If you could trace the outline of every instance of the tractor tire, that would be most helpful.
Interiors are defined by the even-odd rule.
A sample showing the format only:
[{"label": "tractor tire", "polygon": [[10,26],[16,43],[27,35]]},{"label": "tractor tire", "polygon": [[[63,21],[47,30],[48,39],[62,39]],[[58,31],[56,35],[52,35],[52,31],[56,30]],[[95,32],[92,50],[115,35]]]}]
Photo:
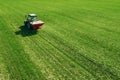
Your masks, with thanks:
[{"label": "tractor tire", "polygon": [[31,27],[30,23],[27,23],[28,30],[29,29],[31,29]]}]

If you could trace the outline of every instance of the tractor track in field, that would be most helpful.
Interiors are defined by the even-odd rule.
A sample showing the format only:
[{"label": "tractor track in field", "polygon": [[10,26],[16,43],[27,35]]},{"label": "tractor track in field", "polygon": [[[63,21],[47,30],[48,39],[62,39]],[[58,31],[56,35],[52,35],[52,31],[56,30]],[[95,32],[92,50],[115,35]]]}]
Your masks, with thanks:
[{"label": "tractor track in field", "polygon": [[[38,44],[36,45],[35,42],[33,40],[31,40],[31,38],[28,38],[28,41],[32,42],[34,46],[35,45],[34,49],[30,48],[30,50],[33,50],[31,52],[33,51],[33,53],[32,54],[37,57],[34,63],[36,66],[39,67],[40,70],[42,70],[43,73],[44,73],[44,75],[49,76],[49,73],[51,72],[51,70],[49,70],[50,66],[48,66],[49,64],[48,63],[49,62],[45,56],[46,53],[44,53],[44,52],[40,46],[37,46]],[[46,59],[48,62],[46,63]],[[46,68],[45,65],[48,67]],[[34,61],[34,59],[31,60]],[[36,62],[39,62],[39,63],[36,63]],[[39,49],[37,49],[38,47]],[[43,55],[42,53],[44,53]],[[30,56],[32,58],[32,56]],[[30,55],[30,54],[27,54]],[[39,51],[41,51],[39,52]],[[41,59],[41,58],[43,58]],[[40,62],[40,61],[42,61]],[[41,65],[39,66],[39,65]],[[35,50],[34,49],[35,49]],[[33,54],[34,53],[34,54]],[[47,68],[48,68],[48,69]],[[46,73],[46,74],[45,74]]]},{"label": "tractor track in field", "polygon": [[[48,49],[45,49],[45,47],[41,45],[41,46],[38,45],[38,43],[35,43],[36,40],[35,41],[31,41],[34,42],[36,46],[36,50],[34,50],[35,51],[37,50],[37,52],[35,52],[40,54],[39,52],[42,50],[44,50],[46,55],[46,50],[48,50]],[[52,58],[56,58],[56,60],[52,62],[55,62],[56,65],[57,67],[57,62],[58,64],[61,65],[62,68],[62,66],[59,60],[59,58],[56,58],[57,57],[56,55],[54,56],[54,55],[51,55],[51,52],[49,52],[47,51],[48,54],[47,55],[51,56]],[[40,48],[41,46],[44,47],[44,48],[41,48],[41,49],[37,49],[37,48]],[[69,72],[69,70],[66,71],[66,72]],[[65,70],[64,67],[63,68]],[[29,39],[32,40],[32,39]],[[39,41],[36,41],[39,42]],[[56,60],[58,60],[56,61]],[[70,73],[70,74],[72,74]],[[44,54],[43,54],[44,55]],[[38,55],[39,56],[39,55]],[[59,62],[59,63],[58,63]],[[62,69],[61,69],[62,70]],[[62,76],[63,76],[63,75]]]},{"label": "tractor track in field", "polygon": [[[80,55],[82,59],[83,60],[87,60],[83,62],[86,62],[92,64],[93,67],[94,65],[95,70],[90,71],[91,74],[94,73],[94,72],[92,71],[97,71],[101,73],[99,74],[101,74],[104,75],[102,74],[106,75],[110,75],[110,77],[116,80],[117,79],[119,79],[119,76],[118,76],[112,72],[111,72],[109,68],[105,68],[105,67],[101,65],[103,64],[96,63],[90,59],[85,57],[85,56],[81,54],[78,52],[76,52],[76,50],[72,48],[69,47],[71,46],[66,46],[66,48],[68,48],[74,52],[75,53]],[[64,55],[68,56],[71,60],[72,58],[72,61],[77,61],[70,56],[66,54],[65,51],[63,51],[53,45],[53,46],[59,50],[60,52],[64,53]],[[57,43],[62,43],[60,44],[65,46],[65,43],[59,42]],[[56,40],[56,38],[54,38],[55,40],[53,41],[57,41],[59,40],[60,41],[62,39],[58,39]],[[85,67],[84,65],[84,70],[85,68],[89,73],[89,67],[88,69],[86,68]],[[83,67],[78,61],[76,63],[82,66]],[[94,74],[93,74],[96,78],[97,76]],[[50,37],[52,34],[50,36],[50,32],[49,35]],[[50,44],[52,45],[51,42]],[[53,38],[53,37],[52,36],[52,38]],[[47,40],[46,39],[46,41],[47,41]],[[68,51],[69,51],[69,50],[68,49]],[[77,49],[77,51],[78,51],[78,50]],[[77,57],[76,56],[76,58],[77,58]],[[86,65],[87,65],[87,64],[86,63]],[[89,66],[90,66],[90,65],[89,64]],[[91,66],[91,68],[92,68],[92,67]],[[98,78],[99,80],[99,77]],[[91,73],[91,72],[92,72],[92,73]]]},{"label": "tractor track in field", "polygon": [[[88,39],[90,43],[97,45],[97,46],[100,46],[102,48],[110,52],[116,52],[116,51],[119,52],[120,51],[118,47],[114,47],[114,48],[112,47],[112,45],[109,46],[109,47],[107,46],[108,44],[105,44],[103,45],[103,41],[99,41],[99,39],[98,40],[97,39],[94,39],[94,37],[91,36],[88,36],[88,34],[82,32],[81,34],[80,32],[75,32],[76,33],[76,35],[79,35],[80,39],[84,39],[85,43],[88,43]],[[66,28],[64,27],[64,28],[62,28],[62,30],[61,30],[62,32],[66,32],[66,30],[70,31],[69,28]],[[59,25],[59,24],[58,24]],[[55,29],[54,29],[55,30]],[[74,37],[75,38],[75,37]],[[78,38],[78,37],[77,37]],[[87,41],[87,42],[86,42]],[[91,44],[90,44],[91,45]],[[94,46],[93,46],[94,47]],[[94,49],[94,48],[93,48]],[[112,48],[113,48],[113,49]],[[118,55],[119,55],[119,54]]]},{"label": "tractor track in field", "polygon": [[[56,54],[55,56],[53,55],[53,59],[54,57],[58,57],[56,55],[60,55],[60,53],[58,52],[59,54]],[[51,45],[48,41],[47,43],[49,43],[49,45],[50,45],[55,48],[53,45]],[[61,62],[59,59],[59,58],[55,59],[58,60],[58,62]],[[68,73],[70,70],[66,70]],[[71,77],[73,73],[70,72],[71,75]],[[43,38],[46,41],[43,37],[40,37]],[[61,63],[59,63],[62,66]],[[48,49],[46,49],[47,51]],[[49,52],[50,54],[51,52]],[[65,61],[67,61],[66,59]],[[57,49],[56,50],[57,50]],[[59,51],[59,50],[58,50]],[[65,59],[65,58],[64,58]],[[56,62],[57,62],[57,61]]]},{"label": "tractor track in field", "polygon": [[[89,40],[91,42],[95,42],[93,43],[99,46],[102,46],[100,47],[109,51],[109,52],[113,51],[111,52],[117,52],[115,51],[119,52],[120,51],[119,47],[110,47],[112,46],[109,47],[105,45],[103,45],[102,41],[98,41],[94,39],[89,36],[88,35],[88,34],[76,32],[77,35],[81,35],[79,36],[83,38],[81,39]],[[66,32],[66,30],[69,30],[69,28],[65,28],[65,27],[61,29],[63,30],[61,31]],[[117,36],[119,34],[118,32]],[[76,21],[76,20],[75,19],[75,21]],[[113,48],[113,49],[112,50],[112,48]],[[118,55],[119,55],[119,54],[118,53]]]},{"label": "tractor track in field", "polygon": [[[87,39],[88,40],[86,37],[85,41]],[[115,54],[118,55],[119,57],[119,54]],[[81,38],[84,39],[84,37]],[[112,52],[110,51],[109,51],[110,53]],[[61,39],[56,39],[59,40]],[[91,48],[94,49],[96,48]],[[96,42],[95,40],[94,42]],[[78,33],[78,35],[79,35],[79,34]],[[86,35],[85,34],[85,36],[86,36]],[[93,40],[92,41],[93,43]],[[58,43],[59,43],[59,42],[58,41]],[[105,47],[104,46],[104,48],[105,48]],[[107,54],[107,56],[108,56],[108,55]]]},{"label": "tractor track in field", "polygon": [[[66,52],[62,50],[61,50],[57,47],[54,45],[49,41],[44,38],[44,40],[48,42],[49,44],[55,48],[60,52],[63,53],[61,54],[65,56],[73,62],[76,63],[73,59],[70,59],[72,58],[67,55],[66,56]],[[82,66],[80,66],[84,69],[88,72],[90,71],[88,71],[84,68]],[[43,37],[42,36],[42,38],[43,38]],[[68,52],[67,51],[67,53],[68,53]],[[91,74],[91,73],[90,72],[90,74]],[[93,75],[93,74],[92,73],[92,75]]]}]

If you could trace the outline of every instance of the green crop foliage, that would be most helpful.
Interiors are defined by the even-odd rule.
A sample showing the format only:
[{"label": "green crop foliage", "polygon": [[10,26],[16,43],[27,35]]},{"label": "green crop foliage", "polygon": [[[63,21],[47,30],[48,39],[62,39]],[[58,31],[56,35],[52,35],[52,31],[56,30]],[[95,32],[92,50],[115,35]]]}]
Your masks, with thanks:
[{"label": "green crop foliage", "polygon": [[[120,0],[0,0],[0,80],[120,80]],[[22,26],[25,19],[25,15],[30,14],[28,13],[33,13],[37,14],[39,19],[45,22],[41,29],[35,31],[29,30]]]}]

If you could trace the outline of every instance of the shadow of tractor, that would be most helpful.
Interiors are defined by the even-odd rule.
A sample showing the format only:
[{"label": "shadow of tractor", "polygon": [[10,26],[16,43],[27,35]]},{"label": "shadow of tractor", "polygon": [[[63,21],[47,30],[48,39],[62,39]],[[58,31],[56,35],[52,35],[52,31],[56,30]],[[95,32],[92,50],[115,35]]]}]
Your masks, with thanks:
[{"label": "shadow of tractor", "polygon": [[29,36],[31,36],[37,34],[37,30],[28,29],[26,26],[20,26],[20,28],[19,26],[20,30],[15,32],[16,35],[20,35],[24,37]]}]

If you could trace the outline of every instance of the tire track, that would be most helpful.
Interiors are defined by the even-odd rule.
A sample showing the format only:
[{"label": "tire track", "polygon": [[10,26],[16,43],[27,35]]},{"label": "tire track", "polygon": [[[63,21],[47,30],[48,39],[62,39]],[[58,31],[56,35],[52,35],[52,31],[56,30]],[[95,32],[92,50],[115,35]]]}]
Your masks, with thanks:
[{"label": "tire track", "polygon": [[[61,58],[60,60],[57,56],[57,58],[58,61],[55,62],[61,62]],[[73,73],[70,72],[71,76],[73,76]],[[58,63],[62,66],[61,67],[64,65],[60,63]],[[57,54],[54,56],[53,57],[53,58],[56,57],[56,55],[59,55]],[[68,72],[71,70],[68,70],[70,69],[66,70]],[[40,37],[44,39],[42,36]],[[53,47],[55,46],[50,45]],[[60,53],[59,54],[61,57]],[[66,61],[68,60],[63,60]],[[65,64],[64,66],[66,67]],[[63,68],[65,71],[64,67]],[[46,41],[46,40],[45,39],[45,41]],[[47,49],[47,51],[48,51],[48,50]],[[56,50],[56,52],[57,52],[57,51]],[[51,53],[51,52],[50,51],[50,53]]]},{"label": "tire track", "polygon": [[[105,67],[101,64],[97,63],[86,57],[80,53],[79,54],[78,50],[76,50],[68,45],[67,46],[67,42],[63,43],[63,41],[59,41],[62,39],[55,39],[58,38],[58,37],[54,35],[49,33],[50,34],[46,34],[48,35],[54,39],[55,42],[56,40],[56,43],[60,45],[60,44],[64,46],[66,46],[64,48],[66,47],[68,49],[63,49],[61,48],[63,47],[58,48],[58,50],[62,52],[63,53],[65,53],[63,54],[67,56],[74,61],[85,69],[92,74],[98,79],[99,79],[101,78],[97,76],[96,74],[97,73],[93,71],[96,71],[101,75],[103,76],[104,75],[108,76],[113,79],[115,80],[120,79],[118,75],[113,73],[113,71],[112,73],[110,69]],[[75,57],[75,59],[73,57],[69,56],[70,54],[67,54],[64,52],[67,51],[67,53],[71,53],[69,51],[71,51],[72,49],[71,55],[72,54],[74,57],[76,53],[76,57],[77,55],[81,58]],[[83,61],[84,63],[83,65],[83,62],[81,66],[81,63],[78,62],[78,60],[80,61]],[[93,70],[88,70],[91,68]],[[53,46],[57,47],[54,45],[53,45]],[[62,50],[66,50],[64,51]],[[77,61],[76,59],[77,59],[78,59]],[[92,65],[89,65],[90,64]],[[90,67],[87,67],[88,66]]]},{"label": "tire track", "polygon": [[[113,47],[109,46],[111,47],[107,46],[106,47],[107,43],[106,45],[102,43],[104,42],[102,41],[98,41],[93,39],[89,36],[88,35],[83,33],[75,32],[77,36],[78,35],[82,35],[79,37],[82,37],[82,39],[89,40],[91,43],[92,41],[94,45],[95,44],[99,46],[101,46],[101,48],[105,48],[106,49],[110,52],[112,51],[113,52],[117,52],[115,51],[119,52],[119,50],[120,52],[119,47],[115,47],[115,46]],[[66,32],[66,30],[70,31],[72,29],[67,28],[63,27],[65,28],[62,27],[62,32]],[[58,23],[58,25],[59,25],[59,24]],[[119,54],[118,53],[118,55],[119,55]]]},{"label": "tire track", "polygon": [[[53,54],[52,55],[50,54],[51,53],[51,51],[49,52],[48,48],[46,52],[46,49],[43,44],[43,46],[41,45],[41,46],[38,45],[38,43],[35,44],[36,45],[36,48],[39,47],[40,49],[36,49],[34,51],[36,51],[36,53],[38,53],[37,55],[40,56],[38,55],[39,53],[38,52],[40,52],[40,50],[42,50],[45,51],[45,53],[49,53],[47,54],[47,57],[48,55],[51,56],[54,59],[54,58],[57,58],[53,62],[55,62],[57,64],[58,63],[62,67],[61,63],[60,62],[58,57],[56,57],[56,55],[55,56]],[[66,71],[64,68],[60,70],[65,70]],[[35,41],[31,41],[35,43],[36,40]],[[42,46],[42,47],[44,47],[44,48],[40,48]],[[67,72],[69,72],[69,70],[67,70]],[[56,68],[58,65],[56,65]],[[49,61],[46,61],[49,62]],[[56,70],[59,71],[59,70]],[[58,60],[56,61],[56,60]],[[37,41],[38,42],[38,41]],[[45,49],[44,48],[45,48]],[[44,55],[44,54],[43,55]],[[51,63],[51,62],[50,62]],[[59,62],[59,63],[58,62]],[[55,67],[54,67],[55,68]],[[61,73],[61,72],[60,73]]]}]

